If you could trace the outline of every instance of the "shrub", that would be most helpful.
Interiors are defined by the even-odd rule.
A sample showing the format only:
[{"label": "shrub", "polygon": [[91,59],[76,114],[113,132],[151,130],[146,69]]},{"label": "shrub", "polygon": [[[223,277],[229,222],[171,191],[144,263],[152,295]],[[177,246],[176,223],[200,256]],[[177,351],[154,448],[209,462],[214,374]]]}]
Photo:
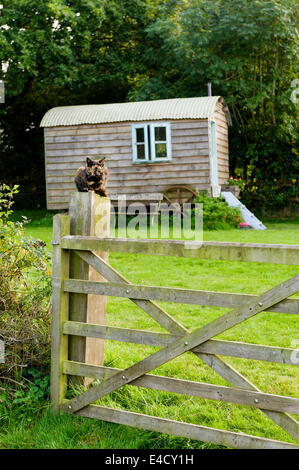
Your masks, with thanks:
[{"label": "shrub", "polygon": [[49,267],[49,255],[46,250],[46,245],[43,241],[30,239],[25,237],[24,225],[28,222],[24,216],[22,222],[13,222],[10,218],[12,211],[13,197],[18,191],[17,185],[11,189],[3,183],[0,187],[0,338],[5,344],[5,363],[0,366],[0,380],[23,385],[31,382],[23,372],[25,368],[35,367],[43,368],[49,363],[50,339],[50,304],[51,281]]},{"label": "shrub", "polygon": [[239,227],[239,223],[243,221],[241,214],[240,208],[235,208],[229,207],[225,200],[222,198],[216,198],[208,197],[206,192],[201,192],[194,202],[203,204],[203,226],[204,230],[217,230],[235,228]]}]

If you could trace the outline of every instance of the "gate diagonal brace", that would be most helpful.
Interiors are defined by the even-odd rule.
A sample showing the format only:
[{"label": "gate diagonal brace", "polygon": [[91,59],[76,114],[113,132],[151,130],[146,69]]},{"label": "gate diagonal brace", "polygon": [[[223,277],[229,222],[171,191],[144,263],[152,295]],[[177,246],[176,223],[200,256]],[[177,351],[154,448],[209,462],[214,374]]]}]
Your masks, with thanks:
[{"label": "gate diagonal brace", "polygon": [[222,316],[190,333],[123,371],[117,373],[97,386],[91,388],[82,394],[76,397],[69,402],[68,408],[74,412],[78,411],[91,403],[137,378],[186,352],[213,337],[241,323],[267,308],[294,294],[298,291],[299,275],[298,275],[260,295],[254,303],[249,302],[234,309]]}]

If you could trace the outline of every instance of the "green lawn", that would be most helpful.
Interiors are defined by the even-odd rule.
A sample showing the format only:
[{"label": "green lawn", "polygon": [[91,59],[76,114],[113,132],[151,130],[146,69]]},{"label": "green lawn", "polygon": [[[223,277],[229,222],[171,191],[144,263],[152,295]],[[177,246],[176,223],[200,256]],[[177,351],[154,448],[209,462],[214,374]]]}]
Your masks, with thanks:
[{"label": "green lawn", "polygon": [[[120,254],[111,253],[110,263],[133,283],[207,290],[258,294],[299,273],[298,267],[245,263]],[[46,410],[36,419],[25,411],[20,423],[11,413],[7,427],[0,429],[0,448],[8,448],[192,448],[196,449],[216,446],[169,436],[81,418],[74,416],[54,416]],[[114,407],[192,423],[291,442],[295,442],[259,410],[248,407],[127,386],[98,402]],[[291,347],[293,341],[298,338],[298,316],[285,314],[263,313],[224,333],[218,338],[276,346]],[[234,367],[264,392],[298,397],[298,376],[294,367],[249,360],[224,358]],[[251,231],[229,230],[204,233],[204,240],[289,244],[299,244],[299,223],[268,223],[266,231]],[[107,325],[154,331],[163,331],[153,320],[127,299],[109,298],[107,310]],[[225,381],[193,355],[188,353],[157,369],[158,374],[215,384],[228,385]],[[160,303],[174,318],[192,331],[223,314],[227,309],[165,303]],[[149,347],[106,341],[105,365],[124,368],[142,359],[156,349]],[[41,224],[38,217],[27,226],[27,235],[47,241],[50,250],[51,233],[50,218],[45,216]]]}]

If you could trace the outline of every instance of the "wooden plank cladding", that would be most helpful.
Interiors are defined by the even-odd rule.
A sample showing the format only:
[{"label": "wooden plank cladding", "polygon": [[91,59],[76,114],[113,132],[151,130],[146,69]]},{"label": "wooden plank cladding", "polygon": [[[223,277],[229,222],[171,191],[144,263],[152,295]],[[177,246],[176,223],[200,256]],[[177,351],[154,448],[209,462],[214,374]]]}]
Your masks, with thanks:
[{"label": "wooden plank cladding", "polygon": [[[48,183],[67,182],[74,184],[74,176],[76,169],[52,169],[48,170]],[[207,162],[201,163],[196,163],[194,159],[188,166],[188,172],[193,172],[199,170],[204,170],[208,171],[209,167]],[[149,168],[146,166],[139,165],[138,172],[145,175],[159,173],[160,168],[153,167]],[[121,177],[123,173],[130,175],[134,175],[136,171],[134,167],[128,169],[117,165],[116,170]],[[177,165],[176,169],[169,165],[168,163],[163,164],[169,167],[169,173],[175,173],[184,169],[186,165]],[[116,179],[118,175],[112,175],[112,178]]]},{"label": "wooden plank cladding", "polygon": [[219,185],[227,183],[229,176],[229,160],[228,133],[227,122],[225,114],[222,107],[218,102],[214,115],[214,120],[216,124],[216,133],[217,151],[218,169],[218,173]]},{"label": "wooden plank cladding", "polygon": [[256,262],[276,264],[299,265],[299,245],[252,244],[248,243],[216,242],[206,242],[156,239],[128,239],[120,238],[116,239],[112,238],[101,239],[94,237],[66,236],[61,239],[62,248],[69,249],[93,251],[97,252],[106,251],[125,253],[147,254],[147,255],[180,257],[206,259],[238,261]]},{"label": "wooden plank cladding", "polygon": [[[87,124],[51,127],[45,128],[45,149],[47,193],[47,204],[49,209],[56,209],[59,201],[59,208],[68,208],[69,193],[75,189],[73,178],[76,171],[79,166],[85,165],[86,156],[96,159],[100,156],[107,156],[106,164],[109,170],[109,177],[107,185],[108,194],[139,194],[147,191],[147,187],[151,187],[151,191],[163,193],[169,186],[178,185],[188,185],[196,191],[209,190],[210,186],[210,149],[211,145],[209,131],[210,123],[209,119],[175,119],[163,121],[170,122],[171,130],[172,160],[165,162],[132,163],[132,143],[131,126],[134,122],[98,124]],[[214,119],[218,126],[217,131],[218,165],[219,184],[225,183],[228,179],[228,146],[227,123],[222,104],[216,107]]]}]

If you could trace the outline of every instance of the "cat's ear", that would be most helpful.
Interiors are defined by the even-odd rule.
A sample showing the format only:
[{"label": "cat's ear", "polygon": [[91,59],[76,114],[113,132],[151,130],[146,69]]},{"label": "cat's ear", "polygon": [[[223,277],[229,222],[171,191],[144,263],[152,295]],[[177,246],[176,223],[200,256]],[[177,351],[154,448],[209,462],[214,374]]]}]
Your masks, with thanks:
[{"label": "cat's ear", "polygon": [[99,165],[104,166],[105,161],[106,157],[101,158],[98,162],[98,164],[101,164]]},{"label": "cat's ear", "polygon": [[91,160],[88,156],[86,159],[86,163],[88,167],[91,167],[93,164],[93,160]]}]

